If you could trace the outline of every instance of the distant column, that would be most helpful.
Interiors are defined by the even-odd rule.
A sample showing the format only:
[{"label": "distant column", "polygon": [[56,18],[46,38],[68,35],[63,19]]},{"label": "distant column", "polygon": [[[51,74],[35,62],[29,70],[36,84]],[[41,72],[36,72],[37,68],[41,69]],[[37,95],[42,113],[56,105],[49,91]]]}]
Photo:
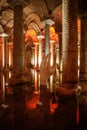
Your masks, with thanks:
[{"label": "distant column", "polygon": [[2,38],[2,71],[4,71],[5,72],[7,68],[6,63],[6,43],[7,37],[8,35],[4,33],[0,34],[0,35]]},{"label": "distant column", "polygon": [[50,34],[49,27],[50,25],[46,23],[45,28],[45,55],[47,55],[50,51]]}]

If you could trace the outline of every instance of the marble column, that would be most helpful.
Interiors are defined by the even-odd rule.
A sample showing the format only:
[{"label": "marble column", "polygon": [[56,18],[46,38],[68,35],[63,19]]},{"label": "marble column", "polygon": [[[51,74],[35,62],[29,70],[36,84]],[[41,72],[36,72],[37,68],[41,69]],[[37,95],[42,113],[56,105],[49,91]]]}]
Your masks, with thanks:
[{"label": "marble column", "polygon": [[50,25],[46,23],[45,28],[45,55],[47,55],[50,51],[50,34],[49,27]]},{"label": "marble column", "polygon": [[75,88],[78,82],[78,52],[77,37],[77,6],[76,1],[70,0],[63,0],[62,6],[62,10],[63,14],[62,13],[63,20],[62,18],[63,24],[62,22],[63,26],[63,33],[62,38],[63,36],[62,43],[62,85],[66,88],[70,88],[68,89]]}]

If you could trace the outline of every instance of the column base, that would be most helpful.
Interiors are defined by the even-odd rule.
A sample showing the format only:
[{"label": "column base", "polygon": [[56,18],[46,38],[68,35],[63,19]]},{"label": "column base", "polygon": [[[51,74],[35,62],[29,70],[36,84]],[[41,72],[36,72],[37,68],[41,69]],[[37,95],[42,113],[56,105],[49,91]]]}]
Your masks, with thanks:
[{"label": "column base", "polygon": [[1,70],[1,72],[8,73],[9,71],[8,67],[2,67]]},{"label": "column base", "polygon": [[[8,83],[10,86],[16,85],[20,84],[19,85],[21,84],[22,85],[29,83],[30,85],[31,83],[32,82],[30,73],[28,73],[28,71],[26,75],[26,72],[22,74],[13,74],[9,80]],[[30,75],[30,76],[29,77],[29,75]]]}]

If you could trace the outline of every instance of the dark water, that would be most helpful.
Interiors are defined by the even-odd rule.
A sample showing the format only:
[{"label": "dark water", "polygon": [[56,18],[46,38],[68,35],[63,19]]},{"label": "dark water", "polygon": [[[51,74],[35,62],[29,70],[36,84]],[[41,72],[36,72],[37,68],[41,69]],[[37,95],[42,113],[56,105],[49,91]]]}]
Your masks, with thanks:
[{"label": "dark water", "polygon": [[[74,99],[68,99],[64,97],[61,99],[54,94],[56,93],[51,93],[56,90],[54,89],[58,87],[59,83],[57,78],[54,78],[54,81],[49,83],[46,90],[43,90],[45,91],[41,93],[39,82],[39,78],[38,74],[33,71],[32,74],[33,75],[34,73],[34,78],[32,75],[32,80],[30,83],[26,84],[19,84],[12,86],[10,86],[8,85],[9,73],[5,74],[4,73],[0,73],[0,130],[6,130],[4,129],[13,130],[21,130],[19,129],[26,130],[83,130],[87,129],[87,95],[85,92]],[[84,85],[82,84],[80,85],[84,87],[85,84],[86,87],[86,82]],[[36,74],[36,78],[35,80],[35,76]]]}]

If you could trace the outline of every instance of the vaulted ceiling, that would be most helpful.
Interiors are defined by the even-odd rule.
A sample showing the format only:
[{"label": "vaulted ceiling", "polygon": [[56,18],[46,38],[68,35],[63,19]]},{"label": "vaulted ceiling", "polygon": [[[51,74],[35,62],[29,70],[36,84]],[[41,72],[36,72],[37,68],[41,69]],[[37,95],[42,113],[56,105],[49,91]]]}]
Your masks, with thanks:
[{"label": "vaulted ceiling", "polygon": [[[55,22],[54,26],[56,31],[60,33],[61,31],[62,33],[62,0],[20,0],[18,1],[23,1],[27,3],[25,7],[24,5],[23,12],[23,18],[24,28],[25,32],[28,28],[33,28],[38,31],[41,30],[39,31],[43,30],[43,29],[45,25],[44,22],[45,24],[46,19],[51,19]],[[19,0],[1,0],[0,1],[0,33],[4,32],[11,35],[13,34],[14,22],[14,2]],[[84,6],[82,6],[82,2],[84,0],[78,0],[79,2],[79,7],[80,11],[82,11],[84,7],[86,10],[87,4],[85,4],[86,0],[83,2],[84,4]],[[13,3],[11,2],[13,1]]]},{"label": "vaulted ceiling", "polygon": [[[55,29],[59,32],[61,32],[62,28],[62,24],[61,21],[62,23],[61,4],[61,0],[25,0],[23,1],[27,2],[27,7],[26,5],[23,9],[23,16],[24,30],[27,30],[29,28],[33,28],[38,31],[43,29],[44,27],[44,23],[46,19],[52,19],[55,23]],[[11,6],[12,3],[13,4],[11,0],[0,0],[0,33],[4,32],[11,35],[13,33],[14,23],[14,11],[13,6],[15,5]],[[19,0],[21,1],[23,0]],[[10,5],[9,3],[11,3]]]}]

